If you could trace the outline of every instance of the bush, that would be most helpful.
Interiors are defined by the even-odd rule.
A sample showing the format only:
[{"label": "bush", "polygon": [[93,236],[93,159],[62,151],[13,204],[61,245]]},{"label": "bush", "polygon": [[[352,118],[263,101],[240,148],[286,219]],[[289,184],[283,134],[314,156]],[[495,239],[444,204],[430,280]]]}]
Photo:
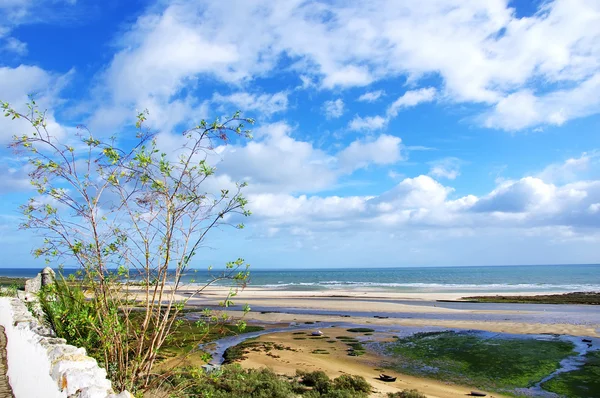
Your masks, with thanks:
[{"label": "bush", "polygon": [[370,384],[361,376],[341,375],[334,380],[333,385],[335,389],[340,390],[349,390],[353,391],[357,393],[370,393],[372,389]]},{"label": "bush", "polygon": [[316,371],[307,373],[302,371],[297,371],[297,376],[300,376],[302,379],[302,383],[306,386],[311,387],[320,393],[324,393],[328,391],[330,383],[330,379],[325,372],[321,371]]},{"label": "bush", "polygon": [[[271,369],[243,369],[239,364],[222,366],[221,370],[207,374],[193,367],[181,369],[177,373],[166,376],[172,396],[190,397],[188,396],[219,398],[231,397],[242,398],[291,398],[295,397],[308,398],[367,398],[372,389],[363,377],[357,376],[344,375],[332,380],[322,371],[306,372],[298,370],[296,379],[290,380],[275,374]],[[157,377],[156,382],[162,384],[164,377]]]},{"label": "bush", "polygon": [[238,365],[224,366],[220,372],[209,374],[192,369],[184,374],[180,374],[171,378],[171,384],[178,387],[183,396],[207,397],[216,398],[228,398],[232,397],[243,398],[287,398],[294,397],[293,384],[277,375],[270,369],[252,369],[244,370]]},{"label": "bush", "polygon": [[372,389],[369,383],[362,376],[341,375],[332,381],[325,372],[321,371],[308,372],[297,371],[297,376],[302,378],[301,383],[306,386],[314,388],[301,396],[304,398],[358,398],[367,397]]},{"label": "bush", "polygon": [[357,328],[353,328],[347,329],[348,332],[355,333],[370,333],[374,332],[374,329],[368,328],[364,328],[361,327]]},{"label": "bush", "polygon": [[404,389],[406,390],[396,392],[394,393],[388,393],[388,398],[427,398],[426,396],[415,389],[410,389],[412,390]]},{"label": "bush", "polygon": [[19,286],[14,283],[7,286],[0,286],[0,297],[17,297]]}]

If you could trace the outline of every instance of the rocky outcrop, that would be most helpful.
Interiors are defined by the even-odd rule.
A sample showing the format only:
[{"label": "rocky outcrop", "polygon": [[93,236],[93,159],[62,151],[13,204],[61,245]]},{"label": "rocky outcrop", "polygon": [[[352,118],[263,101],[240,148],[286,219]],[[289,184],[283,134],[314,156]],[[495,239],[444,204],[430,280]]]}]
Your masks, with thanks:
[{"label": "rocky outcrop", "polygon": [[39,273],[34,278],[26,280],[25,287],[24,300],[29,301],[34,301],[37,299],[37,295],[42,287],[50,285],[54,283],[55,279],[55,272],[51,267],[46,267]]},{"label": "rocky outcrop", "polygon": [[66,344],[65,339],[57,338],[52,330],[42,325],[31,314],[20,299],[0,298],[0,323],[5,329],[7,340],[8,375],[15,397],[74,398],[133,398],[131,394],[126,391],[116,395],[111,387],[111,383],[106,377],[106,373],[93,358],[87,356],[85,349]]}]

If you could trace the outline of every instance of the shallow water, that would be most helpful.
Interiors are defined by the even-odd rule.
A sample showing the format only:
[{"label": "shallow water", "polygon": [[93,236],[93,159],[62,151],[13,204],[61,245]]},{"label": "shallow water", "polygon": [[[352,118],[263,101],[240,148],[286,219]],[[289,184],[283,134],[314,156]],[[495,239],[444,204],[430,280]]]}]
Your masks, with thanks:
[{"label": "shallow water", "polygon": [[[438,313],[390,312],[380,312],[325,310],[306,308],[287,308],[252,305],[253,312],[267,312],[297,314],[365,317],[383,316],[391,318],[471,321],[507,321],[531,323],[554,324],[559,323],[577,325],[600,325],[600,306],[572,305],[515,304],[444,303],[411,301],[409,302],[398,302],[398,304],[423,305],[424,306],[449,308],[465,310],[464,312]],[[241,307],[231,307],[230,309],[241,311]],[[487,312],[472,312],[467,310],[477,310]],[[512,312],[507,315],[506,311]]]}]

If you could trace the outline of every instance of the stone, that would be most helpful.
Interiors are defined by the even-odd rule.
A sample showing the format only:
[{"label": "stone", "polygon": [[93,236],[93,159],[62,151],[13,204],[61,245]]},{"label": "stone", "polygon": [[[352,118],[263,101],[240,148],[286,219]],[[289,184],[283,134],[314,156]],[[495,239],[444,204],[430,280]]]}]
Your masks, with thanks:
[{"label": "stone", "polygon": [[48,267],[45,267],[41,272],[41,287],[51,285],[54,283],[56,276],[55,277],[55,272],[52,268]]},{"label": "stone", "polygon": [[38,273],[34,278],[26,280],[25,285],[25,290],[26,294],[33,295],[37,294],[40,290],[42,285],[42,278],[41,274]]},{"label": "stone", "polygon": [[[7,348],[8,366],[9,377],[11,368],[20,376],[10,379],[14,384],[10,384],[15,393],[19,392],[23,397],[54,397],[58,396],[73,398],[135,398],[126,391],[116,394],[112,388],[104,368],[99,367],[96,360],[86,355],[85,349],[72,346],[66,343],[64,339],[48,336],[48,329],[41,325],[37,319],[30,313],[22,301],[18,299],[0,298],[0,326],[6,327],[8,340],[13,342],[13,356]],[[2,365],[0,360],[0,376],[2,373]],[[0,377],[0,396],[2,391]]]}]

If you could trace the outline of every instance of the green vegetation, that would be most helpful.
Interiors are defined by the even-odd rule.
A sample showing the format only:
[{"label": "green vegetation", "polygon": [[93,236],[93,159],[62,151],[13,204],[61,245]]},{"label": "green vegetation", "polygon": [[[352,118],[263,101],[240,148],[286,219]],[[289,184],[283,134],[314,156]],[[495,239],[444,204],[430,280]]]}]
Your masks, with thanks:
[{"label": "green vegetation", "polygon": [[[201,250],[205,239],[213,229],[232,224],[230,216],[250,216],[242,191],[247,184],[243,182],[222,190],[206,187],[216,169],[207,162],[207,154],[221,143],[230,141],[231,136],[252,138],[245,125],[255,123],[252,119],[242,118],[238,112],[228,118],[218,118],[213,122],[200,120],[182,133],[179,151],[172,152],[159,147],[158,133],[146,125],[148,111],[137,113],[134,129],[125,141],[94,134],[83,126],[78,127],[78,132],[63,140],[48,129],[47,112],[30,99],[24,112],[15,109],[9,103],[0,101],[4,116],[22,123],[19,136],[14,136],[11,146],[19,156],[27,162],[28,177],[34,193],[20,208],[23,219],[22,227],[41,237],[33,255],[60,269],[65,262],[78,267],[78,273],[67,281],[62,278],[40,296],[47,321],[55,328],[58,336],[75,345],[82,345],[104,367],[116,390],[128,389],[136,394],[146,389],[163,346],[182,323],[180,314],[188,300],[216,281],[224,281],[230,288],[221,305],[228,308],[239,291],[245,287],[249,277],[248,264],[241,258],[225,263],[223,271],[216,273],[182,301],[177,294],[182,278]],[[207,313],[208,322],[199,322],[196,326],[208,328],[226,320]],[[243,222],[233,226],[242,230]]]},{"label": "green vegetation", "polygon": [[359,340],[351,336],[338,336],[335,338],[345,343],[349,347],[348,352],[348,356],[359,356],[363,355],[367,352],[364,347]]},{"label": "green vegetation", "polygon": [[216,324],[209,328],[190,320],[182,320],[179,325],[169,336],[161,349],[161,354],[167,357],[187,354],[195,350],[200,343],[205,343],[217,340],[221,338],[265,330],[260,326],[255,326],[247,325],[241,329],[239,325],[233,324]]},{"label": "green vegetation", "polygon": [[245,356],[251,351],[260,352],[266,352],[268,355],[272,350],[283,351],[281,350],[296,351],[295,349],[277,343],[256,341],[255,339],[249,339],[235,346],[230,347],[226,349],[223,355],[224,363],[227,364],[242,360],[246,358]]},{"label": "green vegetation", "polygon": [[344,342],[357,342],[359,341],[355,338],[351,336],[338,336],[335,338]]},{"label": "green vegetation", "polygon": [[587,353],[585,357],[585,362],[582,367],[576,370],[558,374],[558,375],[542,385],[543,389],[550,391],[569,398],[589,398],[600,397],[600,351],[593,351]]},{"label": "green vegetation", "polygon": [[244,370],[238,365],[227,365],[218,371],[207,374],[195,368],[188,368],[167,377],[169,396],[182,397],[241,398],[292,398],[296,397],[313,398],[367,398],[372,388],[365,379],[359,376],[342,375],[332,380],[323,372],[319,371],[310,373],[299,371],[295,377],[287,379],[277,375],[269,369],[252,369]]},{"label": "green vegetation", "polygon": [[17,297],[18,290],[24,290],[25,283],[26,279],[24,278],[0,277],[0,297]]},{"label": "green vegetation", "polygon": [[427,398],[426,396],[415,389],[411,389],[411,390],[406,389],[404,390],[392,393],[388,393],[387,396],[389,398]]},{"label": "green vegetation", "polygon": [[18,289],[23,290],[25,285],[26,278],[18,278],[6,277],[0,276],[0,287],[15,287]]},{"label": "green vegetation", "polygon": [[600,292],[575,292],[571,293],[547,295],[523,296],[481,296],[463,297],[462,300],[474,301],[482,303],[519,303],[542,304],[573,304],[596,305],[600,305]]},{"label": "green vegetation", "polygon": [[330,354],[329,351],[328,351],[324,349],[316,349],[311,352],[311,353],[316,354]]},{"label": "green vegetation", "polygon": [[506,339],[502,338],[490,339],[483,338],[476,334],[465,332],[460,333],[449,331],[445,332],[419,333],[388,344],[388,353],[394,356],[393,368],[399,372],[436,378],[445,381],[474,386],[479,388],[506,392],[518,388],[524,388],[532,386],[557,369],[561,360],[573,354],[573,344],[569,342],[528,339]]},{"label": "green vegetation", "polygon": [[301,378],[300,383],[308,387],[312,387],[312,389],[304,392],[303,397],[312,398],[362,398],[368,396],[372,389],[369,383],[362,376],[341,375],[332,381],[323,371],[317,371],[308,373],[297,370],[297,376]]},{"label": "green vegetation", "polygon": [[353,328],[347,329],[348,332],[355,333],[370,333],[374,332],[374,329],[366,328],[358,327],[360,328]]}]

